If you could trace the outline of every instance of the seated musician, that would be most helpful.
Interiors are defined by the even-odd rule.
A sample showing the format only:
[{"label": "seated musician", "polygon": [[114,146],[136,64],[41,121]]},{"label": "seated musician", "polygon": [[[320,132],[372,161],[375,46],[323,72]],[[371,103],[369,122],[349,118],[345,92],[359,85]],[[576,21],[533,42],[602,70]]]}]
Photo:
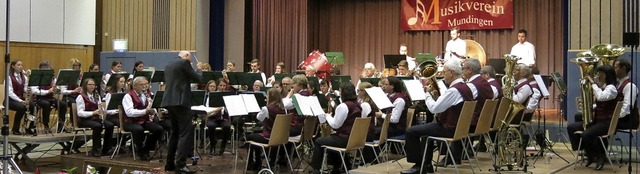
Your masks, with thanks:
[{"label": "seated musician", "polygon": [[621,109],[620,117],[617,125],[617,129],[634,129],[638,128],[638,109],[635,103],[637,98],[638,93],[638,89],[635,84],[630,81],[628,74],[632,68],[631,64],[627,60],[623,59],[617,59],[614,62],[614,67],[619,84],[617,89],[618,93],[617,100],[619,101],[623,101],[623,105]]},{"label": "seated musician", "polygon": [[[583,122],[575,122],[567,125],[567,129],[573,150],[578,150],[578,145],[580,141],[580,138],[582,138],[581,148],[583,148],[587,159],[586,167],[588,167],[594,162],[596,162],[595,170],[600,170],[603,168],[606,158],[605,150],[602,146],[597,136],[599,136],[607,134],[611,119],[618,100],[616,100],[618,93],[616,88],[617,82],[615,70],[611,65],[605,65],[597,67],[597,84],[591,77],[587,77],[587,80],[591,82],[595,101],[582,101],[585,102],[595,102],[595,106],[593,109],[593,116],[592,120],[582,120],[588,122],[586,130],[584,129]],[[574,133],[581,130],[584,130],[581,135]]]},{"label": "seated musician", "polygon": [[[422,156],[425,145],[424,143],[433,143],[431,142],[423,142],[420,137],[426,136],[447,137],[453,137],[462,107],[465,101],[472,101],[474,97],[469,84],[465,84],[461,77],[462,69],[458,61],[449,61],[444,64],[443,76],[446,83],[450,84],[450,87],[435,100],[431,95],[432,88],[427,86],[426,100],[426,104],[429,111],[433,113],[441,113],[436,121],[421,125],[409,127],[406,133],[406,140],[405,149],[407,156],[407,161],[415,165],[407,170],[400,172],[404,174],[411,173],[420,173],[421,164],[425,163],[426,173],[434,173],[433,166],[431,162],[433,158],[434,146],[430,145],[426,151],[425,161],[422,161]],[[462,148],[452,148],[453,154],[461,154],[461,152],[455,152]],[[454,159],[456,164],[460,164],[460,159]],[[461,157],[454,155],[454,157]]]},{"label": "seated musician", "polygon": [[293,117],[290,130],[290,136],[296,136],[301,134],[302,126],[302,125],[304,118],[301,116],[297,115],[297,114],[294,109],[295,109],[293,104],[291,100],[294,94],[299,94],[303,96],[310,96],[313,94],[307,89],[308,85],[308,81],[306,77],[302,75],[295,75],[291,81],[292,81],[292,87],[286,98],[283,99],[283,103],[285,104],[285,109],[290,110],[289,114],[290,113],[293,113]]},{"label": "seated musician", "polygon": [[[110,155],[109,150],[112,146],[112,140],[110,137],[113,137],[114,125],[112,122],[100,118],[105,114],[104,107],[101,103],[101,98],[96,89],[97,87],[95,81],[90,78],[86,78],[82,84],[82,93],[76,98],[78,121],[78,126],[81,128],[92,128],[92,135],[93,145],[90,154],[93,156],[98,157],[102,155]],[[101,143],[101,141],[103,126],[104,128],[104,137],[109,137],[104,139],[104,143]]]},{"label": "seated musician", "polygon": [[131,73],[127,79],[130,80],[132,80],[134,78],[134,74],[139,71],[143,71],[144,69],[144,62],[142,61],[137,61],[134,63],[134,67]]},{"label": "seated musician", "polygon": [[274,82],[276,81],[275,76],[275,74],[281,74],[285,72],[286,72],[285,64],[282,62],[278,62],[276,65],[274,75],[273,75],[267,79],[267,84],[264,86],[268,87],[272,87],[273,83]]},{"label": "seated musician", "polygon": [[289,77],[284,77],[281,82],[282,86],[281,95],[283,98],[286,97],[287,97],[291,90],[292,86],[292,79]]},{"label": "seated musician", "polygon": [[[123,93],[127,92],[126,85],[125,86],[126,81],[125,77],[121,75],[114,75],[113,77],[117,79],[118,79],[118,81],[107,88],[107,90],[105,94],[105,101],[107,105],[109,104],[112,96],[112,94],[119,93]],[[119,119],[118,110],[119,109],[113,109],[105,111],[107,115],[106,119],[111,122],[116,126],[121,127]]]},{"label": "seated musician", "polygon": [[469,86],[475,97],[474,99],[477,101],[476,107],[474,109],[473,118],[471,122],[471,126],[469,130],[470,132],[474,132],[483,107],[486,100],[489,99],[495,98],[498,90],[491,86],[484,78],[480,77],[480,70],[481,66],[478,59],[467,59],[462,66],[462,74],[463,78],[467,80],[470,84]]},{"label": "seated musician", "polygon": [[402,60],[397,64],[397,68],[398,72],[397,76],[402,77],[407,77],[412,76],[408,68],[408,64],[406,60]]},{"label": "seated musician", "polygon": [[[323,146],[346,147],[352,127],[357,117],[362,117],[362,109],[360,105],[357,101],[357,97],[355,87],[350,83],[347,82],[340,84],[341,98],[343,103],[339,104],[335,109],[334,115],[328,114],[318,116],[319,122],[322,123],[328,123],[335,132],[329,136],[324,137],[320,137],[315,140],[315,144],[313,148],[313,154],[311,162],[311,166],[313,167],[313,173],[319,173],[322,165],[324,150]],[[333,172],[337,172],[343,168],[340,165],[340,155],[327,152],[329,160],[334,162]],[[346,159],[345,158],[346,166],[350,166],[350,160]],[[347,171],[339,171],[342,173],[349,172]]]},{"label": "seated musician", "polygon": [[253,85],[252,87],[252,91],[255,92],[260,92],[262,87],[264,87],[264,83],[262,81],[258,80],[256,80]]},{"label": "seated musician", "polygon": [[[231,133],[231,124],[244,125],[244,120],[240,117],[234,117],[231,122],[228,113],[223,108],[221,111],[211,116],[207,117],[206,124],[208,128],[207,134],[211,145],[210,144],[209,154],[214,155],[223,155],[227,143],[230,139]],[[229,90],[226,90],[228,85],[224,79],[219,79],[214,83],[209,83],[209,87],[208,90],[212,91],[216,89],[213,85],[217,84],[217,92],[226,92]],[[217,142],[215,131],[217,127],[222,127],[222,139],[221,146],[218,153],[214,153]],[[210,106],[208,102],[209,100],[208,96],[205,101],[208,107]]]},{"label": "seated musician", "polygon": [[[513,76],[516,83],[515,87],[513,89],[513,101],[522,104],[522,106],[527,106],[528,102],[530,98],[533,94],[533,90],[529,84],[528,78],[531,74],[531,70],[530,67],[523,64],[518,64],[513,72]],[[512,120],[510,124],[520,124],[523,116],[522,111],[518,113]]]},{"label": "seated musician", "polygon": [[[496,90],[494,93],[495,99],[499,99],[503,97],[502,87],[501,82],[496,80],[495,78],[496,74],[494,68],[491,66],[487,65],[487,66],[482,67],[481,72],[480,72],[482,77],[486,79],[492,87],[492,91],[494,87]],[[497,94],[496,96],[496,92],[497,90]]]},{"label": "seated musician", "polygon": [[262,82],[265,82],[267,80],[265,75],[263,71],[262,73],[260,70],[260,64],[258,59],[254,59],[250,62],[251,70],[249,73],[260,73],[262,78]]},{"label": "seated musician", "polygon": [[103,85],[106,85],[110,78],[113,74],[126,73],[126,71],[122,71],[122,67],[123,65],[121,61],[116,60],[114,61],[113,61],[111,65],[111,69],[108,73],[104,74],[103,79]]},{"label": "seated musician", "polygon": [[306,67],[305,72],[305,76],[308,77],[316,77],[316,70],[317,72],[316,68],[310,65]]},{"label": "seated musician", "polygon": [[[150,93],[148,89],[148,82],[145,77],[141,76],[134,78],[132,88],[123,98],[122,104],[126,117],[123,127],[125,131],[128,131],[132,133],[132,139],[139,157],[142,161],[146,161],[150,160],[149,151],[154,149],[159,138],[162,136],[163,128],[152,120],[150,116],[154,115],[158,112],[150,106],[153,103],[150,97]],[[144,135],[145,129],[151,133],[145,138]],[[145,142],[143,147],[143,141]]]},{"label": "seated musician", "polygon": [[[408,94],[406,93],[405,88],[402,81],[395,77],[389,77],[381,80],[382,84],[381,86],[382,90],[389,95],[387,96],[393,104],[393,107],[388,109],[384,109],[383,113],[380,117],[383,119],[387,117],[387,116],[391,116],[388,131],[388,137],[392,137],[404,134],[407,127],[412,125],[406,125],[407,121],[406,120],[408,116],[407,114],[407,110],[411,105]],[[376,135],[376,137],[380,135],[381,128],[378,128]]]},{"label": "seated musician", "polygon": [[374,64],[372,63],[366,63],[364,66],[364,68],[360,76],[362,78],[379,78],[379,72],[377,72],[377,71]]},{"label": "seated musician", "polygon": [[[268,137],[269,139],[272,130],[276,115],[281,114],[285,114],[284,104],[282,102],[282,97],[280,93],[274,88],[270,88],[272,89],[267,90],[267,106],[262,107],[261,111],[257,114],[257,119],[263,122],[263,130],[260,132],[247,135],[247,140],[266,144],[269,142]],[[261,150],[258,146],[252,148],[251,154],[248,155],[248,170],[259,170],[261,167],[261,162],[262,162],[260,154]],[[274,160],[275,158],[275,152],[272,152],[269,159]],[[272,149],[274,151],[277,149]]]},{"label": "seated musician", "polygon": [[401,44],[399,50],[399,54],[402,55],[406,55],[406,60],[408,64],[407,68],[411,70],[415,69],[415,68],[417,65],[416,58],[412,57],[411,57],[407,54],[408,52],[408,48],[406,44]]},{"label": "seated musician", "polygon": [[[376,132],[375,130],[376,122],[381,124],[383,120],[376,120],[376,114],[381,114],[379,110],[369,95],[365,90],[374,86],[368,82],[363,82],[358,85],[357,90],[358,101],[362,109],[361,116],[362,118],[371,117],[371,121],[367,135],[366,142],[373,142],[380,137],[376,137]],[[372,150],[377,150],[374,148],[365,148],[363,155],[365,159],[366,163],[372,163],[376,157]]]},{"label": "seated musician", "polygon": [[[58,108],[58,117],[63,117],[66,115],[67,107],[66,101],[54,98],[54,95],[57,95],[55,91],[55,85],[56,81],[55,77],[52,77],[51,85],[47,86],[35,86],[31,87],[31,91],[33,91],[36,96],[36,103],[42,110],[42,120],[44,125],[44,129],[45,133],[50,133],[51,131],[49,127],[50,118],[50,114],[52,109],[52,106]],[[39,69],[48,70],[52,69],[48,61],[42,61],[39,65]]]},{"label": "seated musician", "polygon": [[541,99],[542,95],[540,88],[538,84],[533,75],[535,74],[539,74],[539,72],[535,72],[537,73],[532,73],[527,77],[529,81],[529,85],[531,88],[533,93],[528,101],[523,115],[523,121],[529,122],[532,120],[536,107],[538,107],[540,99]]},{"label": "seated musician", "polygon": [[[15,60],[10,63],[11,68],[9,70],[10,77],[6,78],[11,80],[6,80],[9,93],[8,92],[9,101],[8,105],[10,110],[16,111],[13,122],[12,133],[15,135],[22,135],[20,129],[23,117],[27,114],[32,114],[36,112],[34,112],[35,106],[32,100],[25,98],[29,92],[28,90],[28,77],[23,72],[23,62],[19,60]],[[35,127],[32,121],[28,127],[29,128],[25,128],[27,134],[37,135],[37,132],[31,129]],[[5,107],[8,103],[4,103]],[[28,110],[31,113],[27,113]]]}]

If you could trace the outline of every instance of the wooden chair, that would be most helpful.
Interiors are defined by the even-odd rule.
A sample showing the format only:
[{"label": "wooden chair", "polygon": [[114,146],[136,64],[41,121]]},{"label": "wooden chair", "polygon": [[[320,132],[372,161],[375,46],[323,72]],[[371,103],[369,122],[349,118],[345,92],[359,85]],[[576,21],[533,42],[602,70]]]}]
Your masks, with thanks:
[{"label": "wooden chair", "polygon": [[[598,137],[599,141],[600,140],[601,144],[605,151],[605,155],[607,159],[611,166],[613,166],[613,164],[611,160],[609,152],[606,147],[604,143],[604,139],[606,138],[609,140],[613,137],[616,131],[616,128],[619,117],[623,103],[622,101],[618,101],[617,104],[611,119],[607,134],[599,136]],[[576,155],[576,161],[574,164],[574,171],[576,167],[578,163],[578,157],[580,157],[580,155]],[[580,138],[578,149],[578,151],[580,151],[582,143],[582,138]],[[577,134],[581,135],[584,131],[576,131],[575,134]],[[612,169],[615,173],[615,167],[612,167]]]},{"label": "wooden chair", "polygon": [[[367,147],[371,147],[374,153],[375,158],[376,157],[374,161],[376,161],[380,164],[380,160],[379,159],[382,154],[383,153],[387,152],[388,148],[382,148],[382,144],[383,146],[387,140],[388,130],[389,125],[390,117],[385,117],[384,121],[383,122],[379,139],[372,142],[366,142],[365,145]],[[378,153],[377,155],[376,149],[377,148],[381,151],[379,156]]]},{"label": "wooden chair", "polygon": [[[269,140],[268,144],[265,144],[253,141],[248,141],[245,143],[249,143],[249,149],[247,155],[247,159],[249,159],[249,155],[251,155],[251,150],[252,150],[251,146],[257,146],[261,148],[267,162],[267,166],[269,170],[273,170],[272,169],[269,163],[269,155],[266,151],[266,148],[271,148],[275,147],[278,148],[278,151],[276,155],[276,160],[278,157],[279,150],[278,146],[284,146],[288,141],[289,136],[290,124],[292,120],[292,114],[278,114],[275,119]],[[283,148],[287,156],[287,160],[290,168],[293,170],[289,156],[287,148]],[[249,164],[247,162],[245,168],[245,174]],[[261,160],[260,158],[255,160]]]},{"label": "wooden chair", "polygon": [[[444,142],[447,148],[447,153],[450,158],[454,159],[454,157],[450,147],[452,142],[459,141],[463,141],[464,145],[464,139],[468,137],[469,133],[470,123],[473,116],[473,112],[477,102],[475,101],[466,101],[464,104],[457,123],[455,132],[453,137],[428,137],[425,145],[425,149],[423,153],[423,157],[421,167],[421,173],[423,172],[424,166],[425,157],[429,146],[430,145],[429,140],[439,141]],[[457,173],[459,174],[459,170],[454,160],[452,160]],[[462,154],[467,155],[467,159],[469,157],[464,147]],[[470,165],[472,170],[473,172],[473,167],[474,166]],[[432,151],[428,153],[433,153]],[[427,160],[432,160],[431,158]]]},{"label": "wooden chair", "polygon": [[[405,138],[403,134],[401,137],[392,137],[386,140],[394,144],[393,146],[396,150],[396,152],[402,152],[402,155],[406,155],[406,151],[404,150]],[[411,127],[413,121],[415,110],[414,108],[409,108],[407,111],[407,120],[405,132],[409,127]],[[389,115],[388,115],[389,117],[391,116]]]},{"label": "wooden chair", "polygon": [[300,154],[296,148],[299,144],[305,144],[305,143],[310,147],[314,146],[313,145],[313,139],[315,131],[314,130],[316,127],[318,120],[316,117],[307,117],[304,119],[303,128],[301,133],[302,134],[297,136],[291,137],[288,138],[288,142],[293,144],[292,149],[292,156],[295,154],[300,160],[301,163],[303,159]]},{"label": "wooden chair", "polygon": [[81,132],[83,133],[84,141],[85,142],[83,146],[85,147],[85,152],[87,156],[89,155],[88,153],[89,151],[87,145],[87,135],[86,130],[88,130],[91,128],[80,128],[78,125],[78,121],[79,119],[77,113],[77,107],[76,103],[72,103],[71,108],[71,115],[73,119],[73,126],[74,136],[72,141],[71,148],[73,148],[78,132],[82,131]]},{"label": "wooden chair", "polygon": [[[121,104],[118,107],[118,113],[119,127],[115,128],[114,132],[117,134],[117,144],[113,153],[109,159],[113,159],[116,154],[119,154],[120,148],[125,135],[128,134],[131,136],[131,142],[133,157],[134,160],[136,160],[136,155],[135,151],[136,147],[135,148],[134,138],[132,135],[132,133],[124,130],[124,120],[126,116],[124,116],[124,110]],[[145,131],[145,133],[147,132],[149,131]]]},{"label": "wooden chair", "polygon": [[324,146],[323,160],[322,164],[321,171],[324,171],[325,162],[326,164],[327,151],[335,151],[339,153],[345,172],[348,172],[348,169],[344,160],[344,156],[346,156],[346,153],[352,151],[356,151],[360,152],[361,159],[365,159],[362,154],[362,150],[365,146],[368,129],[371,119],[370,117],[364,118],[358,117],[355,121],[350,133],[349,139],[346,147],[342,147]]},{"label": "wooden chair", "polygon": [[[473,142],[471,138],[480,136],[482,138],[488,138],[488,142],[491,142],[491,137],[490,139],[489,133],[491,125],[491,120],[492,122],[496,109],[496,107],[498,103],[497,99],[493,99],[491,100],[486,100],[479,117],[474,133],[469,134],[467,138],[469,143],[468,144],[471,148],[473,143]],[[471,149],[475,157],[477,157],[477,153],[472,147]],[[477,166],[480,166],[478,160],[476,160]],[[469,146],[466,146],[467,144],[464,145],[465,150]]]}]

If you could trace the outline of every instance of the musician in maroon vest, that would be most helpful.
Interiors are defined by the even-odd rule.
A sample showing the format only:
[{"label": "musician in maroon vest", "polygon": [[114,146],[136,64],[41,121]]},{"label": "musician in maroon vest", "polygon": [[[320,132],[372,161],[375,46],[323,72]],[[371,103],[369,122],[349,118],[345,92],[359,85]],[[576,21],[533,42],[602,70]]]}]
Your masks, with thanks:
[{"label": "musician in maroon vest", "polygon": [[296,136],[301,134],[302,125],[304,118],[301,116],[297,115],[293,104],[291,100],[294,94],[299,94],[303,96],[310,96],[313,94],[307,89],[308,87],[308,81],[306,76],[302,75],[295,75],[292,79],[292,85],[291,89],[285,99],[283,99],[283,103],[284,103],[286,109],[290,111],[289,113],[292,113],[293,117],[290,130],[290,136]]},{"label": "musician in maroon vest", "polygon": [[[529,77],[528,75],[529,85],[533,92],[526,104],[523,116],[523,121],[529,122],[532,120],[535,110],[539,105],[542,94],[541,90],[538,84],[533,75],[534,73],[531,73]],[[539,72],[537,72],[534,74],[539,74]]]},{"label": "musician in maroon vest", "polygon": [[[42,120],[44,127],[45,134],[51,132],[49,126],[50,118],[50,114],[53,106],[57,108],[58,112],[58,117],[64,117],[67,110],[67,106],[65,101],[61,100],[60,101],[54,98],[54,92],[56,80],[52,75],[52,80],[49,86],[32,86],[31,89],[36,97],[36,103],[42,110]],[[48,61],[42,61],[39,65],[39,69],[45,70],[49,70],[51,69],[50,65]]]},{"label": "musician in maroon vest", "polygon": [[[33,101],[25,101],[25,95],[27,91],[28,82],[28,78],[23,72],[23,65],[21,60],[15,60],[10,62],[9,79],[11,80],[6,80],[9,93],[8,94],[10,99],[8,105],[10,110],[16,111],[13,122],[12,133],[15,135],[23,135],[20,131],[21,124],[23,120],[22,119],[25,115],[27,110],[26,106],[29,105],[29,110],[32,114],[35,108]],[[36,135],[35,131],[25,128],[27,134],[32,134]],[[3,104],[7,107],[7,102]],[[33,123],[28,127],[32,127]]]},{"label": "musician in maroon vest", "polygon": [[[530,67],[523,64],[518,64],[513,72],[513,76],[516,81],[516,85],[513,89],[512,99],[516,102],[521,104],[526,107],[530,98],[533,94],[533,90],[529,84],[529,79],[527,78],[531,75],[531,71]],[[511,124],[520,124],[523,117],[523,112],[525,111],[521,111],[516,114],[516,116],[512,119]],[[507,95],[509,94],[504,94]]]},{"label": "musician in maroon vest", "polygon": [[[587,157],[587,162],[585,166],[589,167],[593,162],[597,162],[595,169],[600,170],[602,169],[606,158],[605,152],[597,136],[605,135],[607,133],[614,110],[618,101],[616,99],[618,92],[616,88],[617,82],[615,70],[609,65],[605,65],[597,67],[597,74],[598,82],[596,82],[590,77],[587,78],[592,84],[593,93],[596,107],[592,109],[594,115],[592,120],[583,120],[589,122],[585,131],[583,128],[583,122],[575,122],[567,125],[568,134],[572,145],[575,149],[581,138],[582,138],[582,142],[581,146],[584,150]],[[573,133],[580,130],[584,130],[581,136]]]},{"label": "musician in maroon vest", "polygon": [[[267,91],[267,106],[262,107],[261,111],[257,115],[257,119],[263,122],[263,128],[262,132],[247,135],[247,140],[266,144],[270,141],[268,139],[270,136],[276,116],[276,115],[281,114],[285,114],[284,104],[282,102],[282,98],[281,93],[276,89],[272,88]],[[247,162],[248,170],[259,170],[261,167],[261,162],[260,153],[261,149],[258,147],[252,147],[252,149]],[[273,152],[269,159],[275,159],[275,149],[273,149]]]},{"label": "musician in maroon vest", "polygon": [[503,97],[503,95],[501,81],[495,79],[495,75],[496,75],[494,68],[491,66],[487,65],[482,68],[480,74],[481,72],[481,76],[487,80],[487,82],[491,85],[493,92],[494,90],[494,95],[496,99],[499,99]]},{"label": "musician in maroon vest", "polygon": [[[446,61],[443,72],[445,83],[448,83],[450,87],[436,100],[430,94],[432,88],[427,86],[426,104],[429,111],[440,115],[436,121],[426,124],[409,127],[406,133],[406,139],[405,150],[407,154],[407,161],[416,165],[407,170],[402,171],[403,174],[409,174],[420,173],[420,169],[422,162],[422,156],[425,145],[422,141],[420,137],[426,136],[449,137],[453,137],[461,110],[465,101],[472,101],[475,97],[468,84],[465,84],[461,77],[462,69],[458,61]],[[435,146],[429,146],[425,158],[426,173],[433,173],[433,166],[431,162]],[[456,152],[459,148],[452,148],[453,154],[461,154],[461,152]],[[455,159],[458,165],[461,159]],[[460,155],[454,155],[454,157],[460,157]]]},{"label": "musician in maroon vest", "polygon": [[481,112],[485,102],[488,99],[492,99],[497,97],[494,92],[498,92],[493,90],[492,86],[484,78],[480,77],[480,71],[481,65],[478,59],[467,59],[462,66],[463,73],[462,74],[463,78],[465,78],[470,85],[469,86],[474,95],[477,102],[476,106],[474,109],[473,118],[471,122],[471,127],[469,130],[470,132],[474,132]]},{"label": "musician in maroon vest", "polygon": [[627,60],[623,59],[617,59],[614,63],[614,67],[619,84],[617,88],[618,92],[617,99],[619,101],[623,101],[623,105],[621,109],[620,117],[617,125],[617,129],[634,129],[638,128],[638,109],[636,105],[635,106],[638,93],[638,89],[634,83],[631,83],[628,74],[632,68],[631,64]]},{"label": "musician in maroon vest", "polygon": [[[110,155],[108,152],[112,146],[111,139],[113,136],[114,124],[107,120],[103,120],[100,116],[104,114],[104,106],[100,106],[102,101],[102,100],[96,89],[96,84],[94,80],[90,78],[88,78],[83,81],[82,92],[76,99],[78,120],[78,126],[82,128],[92,128],[92,135],[93,145],[90,154],[93,156],[98,157],[102,155]],[[101,143],[101,141],[103,126],[105,131],[104,136],[109,138],[104,138],[104,143]],[[102,147],[102,153],[99,152]]]},{"label": "musician in maroon vest", "polygon": [[[124,130],[132,133],[132,139],[138,154],[141,160],[146,161],[150,159],[149,151],[154,149],[158,139],[162,136],[163,128],[159,125],[151,120],[150,116],[158,113],[150,107],[152,100],[148,92],[148,86],[149,84],[145,77],[140,76],[135,78],[134,77],[132,89],[123,97],[122,106],[127,117],[124,120]],[[150,133],[145,140],[144,135],[145,130],[149,131]],[[145,141],[143,146],[143,139]]]},{"label": "musician in maroon vest", "polygon": [[[403,84],[401,80],[395,77],[388,77],[387,79],[383,79],[383,85],[381,86],[384,92],[388,94],[388,97],[393,104],[393,108],[384,109],[381,118],[386,118],[387,116],[391,116],[388,131],[388,136],[392,137],[404,134],[407,127],[412,125],[406,125],[407,114],[407,110],[411,104],[408,96],[406,92]],[[377,128],[376,132],[376,136],[379,136],[381,128]]]},{"label": "musician in maroon vest", "polygon": [[[368,82],[360,82],[357,88],[358,103],[359,102],[362,109],[361,113],[361,117],[364,118],[371,117],[371,123],[370,123],[366,141],[369,142],[373,142],[380,138],[376,136],[376,132],[375,123],[379,121],[380,125],[383,120],[376,121],[376,115],[379,111],[379,110],[371,98],[366,92],[365,89],[373,87],[373,85]],[[378,150],[374,148],[365,148],[363,154],[367,164],[368,163],[373,162],[376,157],[372,150]]]},{"label": "musician in maroon vest", "polygon": [[[342,103],[337,106],[332,117],[330,114],[318,116],[319,122],[322,123],[328,123],[335,132],[329,136],[317,138],[314,142],[315,142],[314,150],[312,158],[311,165],[315,173],[320,171],[322,165],[324,150],[323,146],[342,147],[346,147],[352,127],[357,117],[361,117],[361,113],[362,109],[360,105],[357,101],[357,97],[355,87],[349,82],[340,83],[339,91],[340,91]],[[338,161],[340,161],[340,155],[331,153],[328,152],[328,161],[334,161],[334,165],[333,170],[338,170],[343,169]],[[345,159],[347,166],[352,166],[348,164],[349,159]],[[339,171],[342,173],[346,173],[348,171]]]},{"label": "musician in maroon vest", "polygon": [[[231,125],[230,118],[228,112],[224,109],[219,112],[211,116],[207,117],[206,126],[208,127],[207,134],[211,145],[210,146],[209,154],[216,155],[222,155],[227,143],[230,139],[231,133]],[[213,153],[215,149],[217,142],[215,131],[218,126],[222,128],[221,136],[222,134],[222,141],[220,149],[218,153],[216,154]],[[212,84],[218,84],[217,88],[217,92],[228,92],[227,84],[223,78],[219,78],[218,81]],[[244,121],[242,117],[234,117],[234,121],[239,121],[239,123],[232,123],[235,125],[244,125]],[[205,102],[206,106],[210,107],[209,101],[208,95]],[[214,90],[213,89],[209,88],[209,90]]]}]

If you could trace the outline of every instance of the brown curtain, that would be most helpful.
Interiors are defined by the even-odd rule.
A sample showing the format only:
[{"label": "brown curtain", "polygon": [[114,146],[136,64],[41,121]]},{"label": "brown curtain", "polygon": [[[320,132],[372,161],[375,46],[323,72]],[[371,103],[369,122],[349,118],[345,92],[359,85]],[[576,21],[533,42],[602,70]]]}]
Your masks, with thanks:
[{"label": "brown curtain", "polygon": [[[332,51],[344,52],[345,58],[345,64],[341,66],[341,74],[350,75],[356,80],[365,63],[370,62],[374,63],[378,69],[383,68],[383,54],[397,54],[399,45],[403,43],[408,45],[410,55],[420,52],[439,53],[443,51],[446,43],[449,39],[449,31],[430,31],[406,32],[400,29],[400,16],[401,0],[310,0],[296,1],[274,0],[272,1],[254,1],[254,57],[265,59],[263,68],[267,74],[272,73],[276,62],[284,60],[288,68],[296,67],[299,62],[303,60],[311,50],[318,49],[323,52]],[[506,30],[492,30],[462,31],[462,39],[474,39],[484,48],[488,59],[499,58],[505,53],[509,53],[511,48],[517,41],[517,33],[520,28],[528,30],[529,35],[527,40],[536,46],[537,65],[543,75],[553,72],[562,72],[563,59],[562,55],[562,1],[552,0],[514,0],[514,28]],[[553,100],[543,103],[545,108],[554,108]],[[556,89],[552,85],[550,98],[556,95]],[[304,7],[308,2],[308,9]]]}]

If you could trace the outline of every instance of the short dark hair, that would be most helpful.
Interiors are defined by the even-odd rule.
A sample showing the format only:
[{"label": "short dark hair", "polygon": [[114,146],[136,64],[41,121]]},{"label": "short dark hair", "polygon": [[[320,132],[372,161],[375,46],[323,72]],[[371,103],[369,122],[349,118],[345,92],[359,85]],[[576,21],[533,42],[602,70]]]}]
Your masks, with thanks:
[{"label": "short dark hair", "polygon": [[[632,70],[632,66],[628,60],[624,59],[617,59],[616,61],[618,62],[618,66],[625,69],[625,71],[627,74]],[[615,62],[614,63],[615,65]]]},{"label": "short dark hair", "polygon": [[517,32],[519,33],[523,33],[526,37],[528,35],[526,30],[525,29],[521,29]]},{"label": "short dark hair", "polygon": [[398,78],[396,77],[388,77],[387,79],[389,83],[389,85],[393,85],[394,86],[393,91],[396,92],[403,92],[404,90],[403,82]]},{"label": "short dark hair", "polygon": [[357,100],[357,96],[355,88],[353,84],[348,82],[344,82],[340,84],[340,96],[343,102],[350,101],[356,102]]},{"label": "short dark hair", "polygon": [[597,67],[597,71],[605,74],[605,83],[608,85],[612,85],[616,86],[617,84],[617,78],[613,67],[609,65],[605,65]]}]

